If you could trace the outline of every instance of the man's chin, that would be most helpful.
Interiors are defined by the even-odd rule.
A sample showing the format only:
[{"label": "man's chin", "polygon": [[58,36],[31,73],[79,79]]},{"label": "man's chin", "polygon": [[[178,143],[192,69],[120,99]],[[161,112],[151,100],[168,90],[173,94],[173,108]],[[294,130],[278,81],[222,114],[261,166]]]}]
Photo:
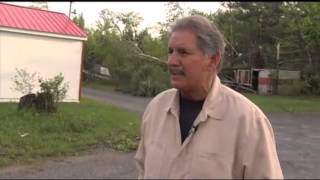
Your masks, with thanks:
[{"label": "man's chin", "polygon": [[177,81],[171,80],[171,86],[174,88],[178,89],[182,89],[183,87],[182,83]]},{"label": "man's chin", "polygon": [[181,75],[171,75],[170,78],[171,86],[174,88],[180,89],[184,87],[185,85],[185,77]]}]

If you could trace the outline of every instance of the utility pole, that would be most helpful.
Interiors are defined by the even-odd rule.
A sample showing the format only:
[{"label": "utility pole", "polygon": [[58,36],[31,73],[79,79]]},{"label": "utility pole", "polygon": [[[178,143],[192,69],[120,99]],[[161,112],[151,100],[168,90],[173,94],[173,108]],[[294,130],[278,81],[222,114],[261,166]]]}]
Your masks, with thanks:
[{"label": "utility pole", "polygon": [[72,5],[72,1],[70,1],[69,8],[69,20],[70,18]]},{"label": "utility pole", "polygon": [[276,48],[277,48],[276,61],[276,73],[275,82],[276,80],[275,85],[275,94],[278,94],[279,76],[279,70],[280,66],[279,68],[280,64],[279,60],[280,52],[280,42],[278,42]]}]

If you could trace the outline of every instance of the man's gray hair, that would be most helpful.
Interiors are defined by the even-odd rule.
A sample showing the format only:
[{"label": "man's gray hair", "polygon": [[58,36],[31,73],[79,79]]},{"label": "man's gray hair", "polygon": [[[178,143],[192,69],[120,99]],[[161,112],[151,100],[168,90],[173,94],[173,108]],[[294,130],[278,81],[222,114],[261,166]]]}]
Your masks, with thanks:
[{"label": "man's gray hair", "polygon": [[206,18],[202,16],[188,16],[177,20],[171,27],[169,33],[169,38],[173,32],[181,30],[190,30],[197,35],[197,44],[200,49],[205,53],[211,56],[219,52],[221,56],[221,60],[219,65],[218,65],[217,69],[218,73],[221,70],[223,62],[223,58],[225,46],[224,37],[215,24],[211,22]]}]

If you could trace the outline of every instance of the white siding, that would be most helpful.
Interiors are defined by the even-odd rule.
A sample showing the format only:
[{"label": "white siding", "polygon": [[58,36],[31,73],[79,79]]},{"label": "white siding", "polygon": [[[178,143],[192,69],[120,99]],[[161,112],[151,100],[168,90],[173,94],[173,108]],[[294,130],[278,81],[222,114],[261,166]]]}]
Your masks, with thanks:
[{"label": "white siding", "polygon": [[289,79],[294,80],[299,80],[300,78],[300,71],[294,71],[280,70],[279,73],[279,79],[284,80],[291,80]]},{"label": "white siding", "polygon": [[65,101],[78,102],[81,63],[82,49],[82,41],[33,35],[21,34],[17,33],[0,31],[0,101],[17,101],[22,94],[10,89],[14,86],[12,79],[15,73],[15,68],[25,68],[29,73],[38,72],[42,78],[51,78],[57,75],[61,72],[65,78],[65,82],[69,82],[69,89]]},{"label": "white siding", "polygon": [[[262,84],[259,82],[258,86],[258,90],[259,94],[270,94],[270,93],[272,90],[272,85],[270,84]],[[270,77],[269,77],[271,73],[271,71],[269,70],[261,70],[259,73],[259,77],[257,78],[266,78],[270,79]]]}]

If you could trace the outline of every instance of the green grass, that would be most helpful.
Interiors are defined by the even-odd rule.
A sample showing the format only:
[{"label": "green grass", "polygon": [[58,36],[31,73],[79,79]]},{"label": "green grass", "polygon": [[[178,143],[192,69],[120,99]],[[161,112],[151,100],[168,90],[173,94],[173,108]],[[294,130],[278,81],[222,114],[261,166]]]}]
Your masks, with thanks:
[{"label": "green grass", "polygon": [[49,115],[29,112],[17,112],[17,104],[13,103],[0,103],[0,167],[13,163],[25,163],[46,157],[67,155],[71,155],[79,152],[83,152],[99,144],[121,151],[130,151],[137,147],[140,123],[139,114],[128,112],[118,108],[86,98],[82,98],[80,103],[61,103],[57,113]]},{"label": "green grass", "polygon": [[320,112],[320,97],[318,96],[284,96],[268,95],[263,95],[243,94],[247,97],[260,107],[264,112]]},{"label": "green grass", "polygon": [[113,83],[109,81],[96,80],[94,81],[85,81],[84,83],[84,87],[92,88],[94,89],[108,91],[116,91],[116,87],[115,83]]}]

